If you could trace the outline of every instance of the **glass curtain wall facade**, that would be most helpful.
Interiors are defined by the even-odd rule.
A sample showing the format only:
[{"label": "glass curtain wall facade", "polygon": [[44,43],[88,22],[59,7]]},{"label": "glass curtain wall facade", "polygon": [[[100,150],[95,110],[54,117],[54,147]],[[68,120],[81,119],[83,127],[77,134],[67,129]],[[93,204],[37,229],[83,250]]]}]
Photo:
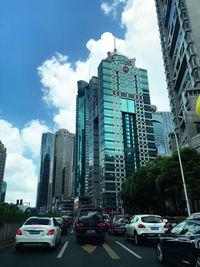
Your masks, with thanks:
[{"label": "glass curtain wall facade", "polygon": [[89,102],[89,142],[88,141],[89,147],[89,169],[88,186],[89,190],[88,190],[91,201],[91,203],[95,206],[100,206],[100,200],[99,179],[99,130],[98,109],[98,78],[96,77],[92,77],[89,83],[89,90],[88,94]]},{"label": "glass curtain wall facade", "polygon": [[76,130],[75,153],[76,160],[75,171],[75,196],[86,196],[84,195],[88,193],[88,187],[89,167],[89,158],[88,135],[89,131],[88,126],[89,128],[88,121],[89,123],[88,101],[88,83],[84,81],[78,81],[78,94],[76,100]]},{"label": "glass curtain wall facade", "polygon": [[55,133],[55,142],[54,161],[53,182],[53,190],[52,195],[53,199],[57,201],[62,201],[68,199],[72,197],[72,186],[73,164],[73,154],[74,134],[70,133],[67,129],[61,129]]},{"label": "glass curtain wall facade", "polygon": [[37,201],[36,205],[38,209],[42,211],[51,210],[52,190],[53,174],[54,154],[54,134],[50,133],[43,133],[42,136],[41,147],[40,168],[38,185],[37,196]]},{"label": "glass curtain wall facade", "polygon": [[154,131],[155,141],[155,145],[157,150],[157,154],[160,155],[169,155],[171,154],[170,147],[170,143],[169,134],[171,134],[173,129],[172,119],[172,115],[171,112],[162,112],[156,111],[153,107],[153,111],[152,115]]},{"label": "glass curtain wall facade", "polygon": [[113,53],[109,52],[107,58],[100,63],[98,70],[98,120],[99,142],[99,167],[100,205],[108,210],[120,209],[122,205],[119,194],[123,182],[141,166],[146,164],[149,160],[156,158],[156,151],[154,139],[151,104],[150,101],[147,71],[143,69],[136,68],[134,59],[130,59],[122,55],[115,49]]},{"label": "glass curtain wall facade", "polygon": [[6,161],[7,151],[3,143],[0,140],[0,200],[1,198],[2,186],[4,174]]},{"label": "glass curtain wall facade", "polygon": [[176,131],[179,137],[180,145],[181,146],[187,145],[192,146],[192,139],[200,132],[199,127],[200,120],[196,115],[195,109],[197,98],[200,93],[200,41],[199,37],[200,19],[199,15],[200,5],[200,0],[194,0],[190,1],[184,0],[155,0],[162,48],[167,83],[167,87],[170,101],[170,105],[173,116],[173,123]]},{"label": "glass curtain wall facade", "polygon": [[7,187],[7,184],[4,180],[2,184],[2,188],[0,202],[5,202],[5,199]]}]

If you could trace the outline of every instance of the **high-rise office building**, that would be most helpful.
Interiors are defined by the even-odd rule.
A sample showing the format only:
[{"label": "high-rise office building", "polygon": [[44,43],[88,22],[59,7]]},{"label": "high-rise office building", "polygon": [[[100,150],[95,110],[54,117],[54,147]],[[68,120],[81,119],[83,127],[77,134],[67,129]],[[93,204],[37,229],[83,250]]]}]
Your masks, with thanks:
[{"label": "high-rise office building", "polygon": [[0,200],[0,202],[5,202],[5,199],[7,187],[7,183],[4,181],[3,180],[2,186]]},{"label": "high-rise office building", "polygon": [[[167,84],[168,92],[173,119],[174,128],[179,138],[180,146],[188,145],[195,148],[195,143],[198,144],[200,141],[200,121],[195,112],[197,97],[200,93],[200,36],[199,32],[200,24],[200,15],[199,17],[200,4],[200,0],[155,0],[162,48]],[[199,141],[196,141],[197,136]]]},{"label": "high-rise office building", "polygon": [[41,146],[40,167],[37,196],[37,203],[36,205],[38,209],[42,211],[51,210],[52,192],[53,171],[54,157],[54,134],[50,133],[43,133],[42,136]]},{"label": "high-rise office building", "polygon": [[140,167],[156,157],[156,151],[154,137],[152,118],[152,112],[150,100],[147,74],[147,70],[136,68],[134,59],[130,59],[119,53],[115,49],[113,53],[109,52],[107,58],[101,62],[98,68],[98,77],[94,77],[90,80],[88,88],[89,108],[89,169],[88,186],[92,199],[93,205],[99,205],[109,210],[120,208],[122,204],[118,194],[121,190],[122,183]]},{"label": "high-rise office building", "polygon": [[157,150],[157,154],[160,155],[171,155],[170,144],[169,133],[170,135],[173,131],[172,116],[171,112],[165,112],[157,111],[157,110],[156,106],[152,106],[152,116],[154,132],[155,140],[155,145]]},{"label": "high-rise office building", "polygon": [[4,174],[6,159],[7,154],[6,150],[7,151],[3,143],[0,140],[0,200],[1,198],[2,186]]},{"label": "high-rise office building", "polygon": [[52,196],[52,197],[58,200],[58,201],[62,201],[72,197],[72,184],[73,164],[73,160],[74,138],[74,134],[70,133],[68,130],[64,129],[59,129],[55,134],[55,140],[54,161],[53,181]]},{"label": "high-rise office building", "polygon": [[84,81],[78,81],[77,86],[78,84],[78,93],[76,99],[76,126],[75,149],[75,159],[76,157],[75,164],[75,196],[85,196],[86,193],[87,195],[88,189],[88,176],[89,172],[88,165],[89,167],[88,142],[88,126],[89,128],[88,122],[89,118],[88,109],[88,83]]}]

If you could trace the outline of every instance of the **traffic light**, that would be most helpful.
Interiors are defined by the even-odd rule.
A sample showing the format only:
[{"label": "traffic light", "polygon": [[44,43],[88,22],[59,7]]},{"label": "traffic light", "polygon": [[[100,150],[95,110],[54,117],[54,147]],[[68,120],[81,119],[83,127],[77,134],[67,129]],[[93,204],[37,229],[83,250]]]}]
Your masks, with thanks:
[{"label": "traffic light", "polygon": [[19,199],[16,200],[16,204],[18,207],[19,203]]},{"label": "traffic light", "polygon": [[20,205],[23,205],[23,199],[20,199]]}]

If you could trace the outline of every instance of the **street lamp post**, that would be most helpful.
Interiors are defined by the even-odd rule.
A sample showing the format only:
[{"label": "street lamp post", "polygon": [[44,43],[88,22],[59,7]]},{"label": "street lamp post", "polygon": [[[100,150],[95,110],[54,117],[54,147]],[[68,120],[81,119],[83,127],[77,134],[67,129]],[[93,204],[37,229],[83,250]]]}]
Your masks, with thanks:
[{"label": "street lamp post", "polygon": [[[180,168],[182,180],[183,185],[184,193],[186,204],[186,206],[188,215],[189,217],[191,213],[190,208],[188,196],[187,192],[187,188],[186,187],[184,173],[182,163],[180,152],[178,141],[177,135],[175,131],[176,130],[171,129],[171,127],[167,125],[166,126],[172,131],[173,131],[174,137],[175,135],[175,140],[177,149],[178,157]],[[161,124],[165,125],[161,122],[156,120],[152,120],[152,122],[160,123]]]},{"label": "street lamp post", "polygon": [[175,138],[176,145],[177,149],[178,156],[180,167],[182,180],[184,192],[186,203],[188,215],[189,217],[191,213],[190,208],[189,201],[188,197],[187,190],[185,182],[184,172],[183,171],[182,162],[180,154],[180,150],[179,148],[177,135],[175,131],[173,131]]}]

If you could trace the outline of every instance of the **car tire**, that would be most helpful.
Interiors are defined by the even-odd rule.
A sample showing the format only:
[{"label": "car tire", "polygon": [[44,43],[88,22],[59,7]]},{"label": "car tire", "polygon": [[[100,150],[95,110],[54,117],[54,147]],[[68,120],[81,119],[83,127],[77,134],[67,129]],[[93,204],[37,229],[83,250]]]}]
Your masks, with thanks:
[{"label": "car tire", "polygon": [[21,246],[17,245],[15,247],[15,253],[19,253],[21,250]]},{"label": "car tire", "polygon": [[99,241],[100,244],[103,244],[105,242],[105,238],[100,238]]},{"label": "car tire", "polygon": [[156,252],[157,258],[160,264],[161,263],[165,263],[165,258],[162,246],[160,243],[157,243],[156,246]]},{"label": "car tire", "polygon": [[126,230],[125,233],[125,238],[128,242],[129,238],[129,236]]},{"label": "car tire", "polygon": [[134,244],[137,246],[141,245],[142,241],[141,243],[141,238],[137,233],[136,231],[134,234]]},{"label": "car tire", "polygon": [[77,244],[81,244],[82,242],[82,238],[80,236],[76,236],[76,240]]},{"label": "car tire", "polygon": [[194,261],[194,265],[192,266],[196,267],[200,267],[200,254],[198,254],[195,259]]}]

